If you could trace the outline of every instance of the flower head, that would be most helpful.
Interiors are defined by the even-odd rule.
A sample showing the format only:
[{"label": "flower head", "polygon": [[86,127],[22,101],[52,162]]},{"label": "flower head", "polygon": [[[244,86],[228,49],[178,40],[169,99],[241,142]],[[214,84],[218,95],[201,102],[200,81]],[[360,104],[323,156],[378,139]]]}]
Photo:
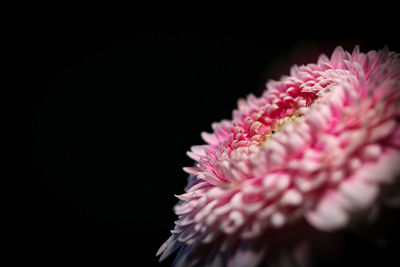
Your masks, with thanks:
[{"label": "flower head", "polygon": [[276,233],[296,232],[296,227],[303,222],[320,231],[331,231],[345,228],[362,220],[374,206],[382,205],[386,196],[398,190],[400,167],[400,55],[386,49],[361,53],[356,46],[351,54],[338,46],[330,58],[324,55],[319,56],[318,63],[291,67],[290,76],[283,76],[280,81],[269,81],[265,91],[260,98],[252,95],[238,101],[238,108],[233,111],[232,119],[212,124],[213,133],[201,133],[206,145],[193,146],[188,154],[197,164],[183,169],[190,174],[185,193],[177,196],[180,200],[174,210],[179,217],[171,236],[160,249],[161,260],[180,247],[176,261],[176,266],[254,266],[268,258],[270,248],[275,246]]}]

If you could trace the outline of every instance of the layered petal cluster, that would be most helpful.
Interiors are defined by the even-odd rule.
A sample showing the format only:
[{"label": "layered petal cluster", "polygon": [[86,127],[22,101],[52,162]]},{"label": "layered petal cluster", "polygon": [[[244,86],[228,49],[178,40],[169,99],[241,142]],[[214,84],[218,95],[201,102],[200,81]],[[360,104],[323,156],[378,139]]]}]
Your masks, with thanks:
[{"label": "layered petal cluster", "polygon": [[175,264],[179,266],[256,266],[267,257],[269,247],[273,245],[274,233],[283,231],[289,227],[296,229],[296,224],[303,220],[318,231],[331,231],[341,229],[357,222],[375,206],[383,204],[386,196],[399,196],[400,150],[400,55],[386,49],[361,53],[356,46],[351,54],[338,46],[330,58],[324,55],[319,56],[318,63],[292,67],[289,76],[282,77],[280,81],[269,81],[263,94],[259,97],[252,95],[238,101],[238,108],[233,111],[232,119],[212,124],[213,133],[201,133],[206,145],[193,146],[187,155],[196,161],[195,166],[183,168],[190,174],[185,193],[177,196],[180,200],[174,211],[179,216],[171,236],[163,245],[157,254],[163,259],[179,248]]}]

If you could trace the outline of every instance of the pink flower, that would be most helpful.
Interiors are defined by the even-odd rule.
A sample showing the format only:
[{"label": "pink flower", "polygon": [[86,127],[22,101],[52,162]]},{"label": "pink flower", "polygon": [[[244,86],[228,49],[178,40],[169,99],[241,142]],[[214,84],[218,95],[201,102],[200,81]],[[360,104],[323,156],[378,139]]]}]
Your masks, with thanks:
[{"label": "pink flower", "polygon": [[278,247],[279,237],[291,232],[301,231],[303,222],[319,231],[326,232],[350,227],[364,220],[372,218],[378,208],[387,203],[398,204],[398,199],[389,200],[388,196],[399,194],[400,152],[400,65],[399,55],[386,49],[361,53],[356,46],[351,54],[337,46],[330,59],[324,55],[319,56],[318,63],[291,67],[290,76],[283,76],[280,81],[269,81],[265,92],[258,98],[252,95],[238,101],[238,109],[233,111],[233,119],[212,124],[213,133],[201,133],[207,145],[193,146],[188,154],[197,164],[183,169],[191,175],[185,193],[177,196],[180,200],[174,211],[179,216],[171,236],[158,251],[162,260],[180,247],[175,263],[178,266],[255,266],[273,256],[270,252],[272,248]]}]

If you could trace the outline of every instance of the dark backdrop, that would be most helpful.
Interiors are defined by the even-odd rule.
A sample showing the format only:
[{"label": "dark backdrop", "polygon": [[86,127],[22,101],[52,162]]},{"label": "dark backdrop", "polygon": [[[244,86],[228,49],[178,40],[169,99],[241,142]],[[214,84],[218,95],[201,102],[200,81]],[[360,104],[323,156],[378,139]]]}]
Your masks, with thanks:
[{"label": "dark backdrop", "polygon": [[58,266],[64,264],[96,264],[106,262],[116,266],[123,262],[128,266],[137,266],[142,261],[144,266],[168,266],[172,260],[157,265],[156,251],[167,238],[176,218],[171,209],[177,200],[172,195],[182,193],[187,178],[181,167],[192,165],[192,161],[184,154],[192,145],[201,144],[200,131],[211,131],[211,123],[225,118],[229,119],[238,99],[250,93],[260,94],[267,80],[288,73],[291,64],[314,63],[321,52],[330,54],[337,44],[349,50],[359,43],[362,51],[381,48],[386,44],[391,49],[400,52],[398,39],[378,28],[369,27],[346,30],[340,27],[304,29],[295,25],[259,24],[194,24],[172,21],[144,24],[130,22],[76,21],[72,19],[35,19],[22,22],[18,41],[15,48],[21,75],[16,79],[18,167],[25,172],[20,181],[22,198],[15,238],[20,257],[41,265]]}]

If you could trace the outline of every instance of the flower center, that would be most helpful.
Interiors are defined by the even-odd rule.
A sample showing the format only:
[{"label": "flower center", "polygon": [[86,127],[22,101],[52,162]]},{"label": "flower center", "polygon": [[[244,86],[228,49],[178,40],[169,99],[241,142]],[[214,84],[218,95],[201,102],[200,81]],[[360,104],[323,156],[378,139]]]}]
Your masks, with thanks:
[{"label": "flower center", "polygon": [[269,93],[257,98],[252,95],[245,100],[243,99],[238,102],[238,109],[234,113],[232,124],[229,130],[228,136],[216,151],[216,159],[226,159],[231,157],[232,152],[245,150],[252,145],[261,146],[276,133],[283,130],[286,124],[293,122],[299,118],[303,117],[306,111],[320,95],[323,91],[327,91],[334,81],[326,76],[315,73],[313,78],[306,81],[300,81],[299,79],[287,78],[284,84],[279,87],[270,89]]},{"label": "flower center", "polygon": [[278,120],[276,122],[268,133],[264,134],[260,139],[259,144],[259,146],[263,146],[265,142],[269,140],[274,134],[280,131],[282,131],[287,124],[292,123],[298,119],[303,117],[304,116],[300,114],[296,114],[294,115],[288,116]]}]

